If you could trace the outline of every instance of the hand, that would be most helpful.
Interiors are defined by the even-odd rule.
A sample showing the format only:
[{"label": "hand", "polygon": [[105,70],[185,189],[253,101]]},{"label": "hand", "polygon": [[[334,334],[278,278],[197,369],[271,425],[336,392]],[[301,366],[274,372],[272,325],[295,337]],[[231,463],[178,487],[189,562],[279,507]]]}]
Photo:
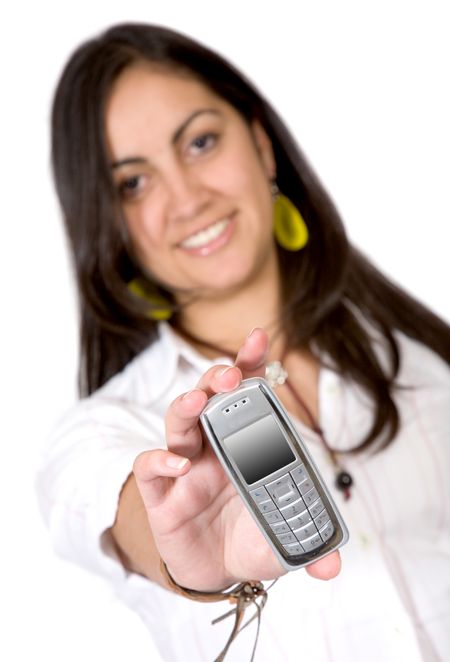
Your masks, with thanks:
[{"label": "hand", "polygon": [[[166,418],[166,437],[168,449],[143,452],[135,461],[134,470],[137,485],[144,503],[156,546],[174,579],[183,586],[199,590],[214,591],[247,579],[273,579],[285,573],[268,544],[227,477],[209,444],[203,439],[199,423],[199,417],[209,398],[216,393],[231,391],[237,387],[243,378],[263,376],[268,343],[267,335],[260,329],[255,329],[246,339],[238,353],[234,367],[214,366],[202,376],[195,389],[177,398],[169,407]],[[328,579],[338,574],[340,567],[340,555],[335,552],[307,567],[307,572],[317,578]]]}]

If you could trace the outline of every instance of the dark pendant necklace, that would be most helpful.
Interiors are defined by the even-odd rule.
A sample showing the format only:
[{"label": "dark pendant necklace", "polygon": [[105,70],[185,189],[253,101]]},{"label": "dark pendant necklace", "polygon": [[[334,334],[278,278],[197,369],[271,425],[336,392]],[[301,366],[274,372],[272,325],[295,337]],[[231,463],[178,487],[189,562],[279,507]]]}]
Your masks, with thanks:
[{"label": "dark pendant necklace", "polygon": [[305,413],[309,421],[311,428],[317,435],[321,441],[335,469],[335,487],[342,492],[345,500],[349,499],[351,495],[351,487],[353,484],[353,479],[350,473],[342,468],[338,458],[337,452],[329,446],[323,431],[306,403],[296,390],[288,379],[288,374],[283,365],[283,361],[287,352],[285,352],[281,361],[277,361],[269,363],[266,368],[266,378],[270,386],[276,390],[276,387],[284,384],[289,390],[291,394]]}]

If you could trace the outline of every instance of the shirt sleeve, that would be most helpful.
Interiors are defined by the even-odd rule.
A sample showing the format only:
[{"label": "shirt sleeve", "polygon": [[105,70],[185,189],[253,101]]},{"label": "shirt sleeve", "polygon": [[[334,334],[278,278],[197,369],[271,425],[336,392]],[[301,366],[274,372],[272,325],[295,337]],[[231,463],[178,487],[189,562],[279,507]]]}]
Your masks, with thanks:
[{"label": "shirt sleeve", "polygon": [[145,450],[165,447],[162,420],[145,409],[126,402],[97,398],[93,398],[81,402],[67,414],[54,431],[40,461],[36,478],[36,488],[39,505],[45,522],[49,529],[53,546],[57,554],[87,569],[110,579],[119,579],[127,574],[118,560],[108,529],[114,524],[121,489],[132,470],[135,458]]}]

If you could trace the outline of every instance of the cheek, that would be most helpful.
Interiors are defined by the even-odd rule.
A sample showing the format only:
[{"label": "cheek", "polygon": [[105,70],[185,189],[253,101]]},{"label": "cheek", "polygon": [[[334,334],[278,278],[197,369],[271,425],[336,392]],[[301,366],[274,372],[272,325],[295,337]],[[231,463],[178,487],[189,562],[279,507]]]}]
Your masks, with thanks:
[{"label": "cheek", "polygon": [[233,177],[235,186],[240,188],[243,202],[246,206],[248,213],[255,217],[259,227],[261,228],[266,226],[271,229],[272,225],[273,206],[269,180],[262,168],[260,162],[255,159],[249,158],[243,165],[239,171],[233,171]]},{"label": "cheek", "polygon": [[240,199],[258,207],[265,206],[271,202],[271,198],[269,181],[265,174],[259,161],[254,153],[246,154],[246,158],[243,158],[242,151],[237,158],[234,153],[227,155],[227,158],[222,160],[219,167],[209,173],[214,180],[218,189],[223,191]]},{"label": "cheek", "polygon": [[136,251],[141,254],[153,246],[157,246],[161,233],[161,222],[153,204],[151,210],[149,204],[144,203],[137,205],[130,205],[129,209],[125,211],[126,223],[129,235]]}]

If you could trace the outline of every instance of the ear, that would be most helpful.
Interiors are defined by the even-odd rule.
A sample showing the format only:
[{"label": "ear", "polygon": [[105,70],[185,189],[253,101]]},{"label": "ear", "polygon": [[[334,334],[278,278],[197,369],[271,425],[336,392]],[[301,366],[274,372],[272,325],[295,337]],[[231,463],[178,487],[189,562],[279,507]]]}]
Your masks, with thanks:
[{"label": "ear", "polygon": [[251,131],[253,135],[254,141],[261,158],[262,164],[269,180],[274,180],[276,177],[276,165],[271,141],[265,130],[258,119],[254,119],[251,123]]}]

